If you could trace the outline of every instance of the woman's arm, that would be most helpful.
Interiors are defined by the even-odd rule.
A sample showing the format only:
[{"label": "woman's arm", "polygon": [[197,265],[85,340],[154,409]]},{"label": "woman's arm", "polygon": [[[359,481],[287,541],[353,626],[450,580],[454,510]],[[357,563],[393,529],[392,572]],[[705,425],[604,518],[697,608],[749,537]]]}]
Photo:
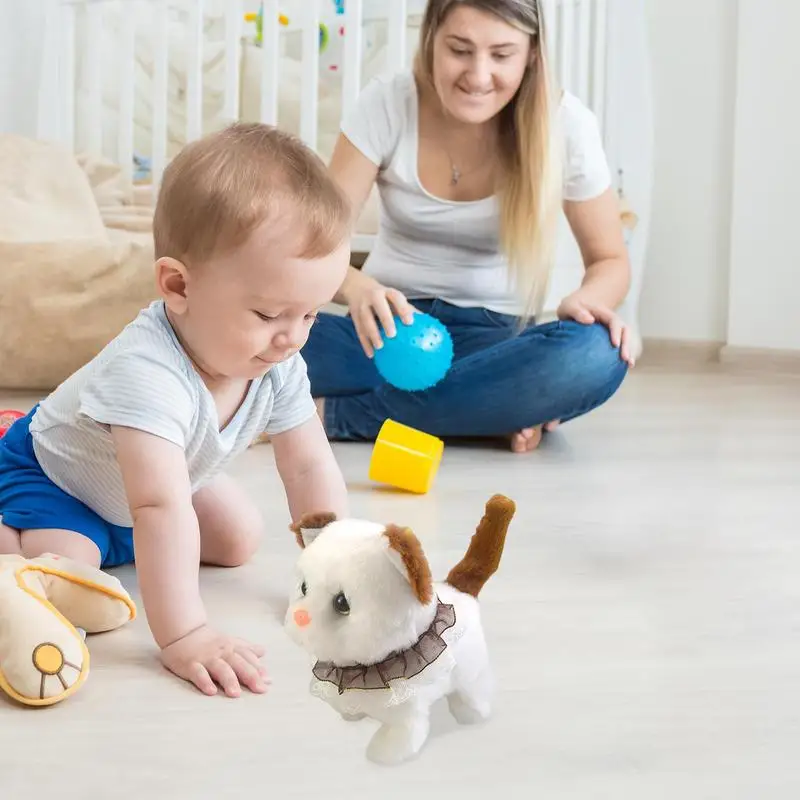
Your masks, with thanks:
[{"label": "woman's arm", "polygon": [[576,292],[585,302],[615,309],[624,301],[630,287],[630,265],[624,240],[618,200],[613,188],[609,188],[597,198],[581,202],[565,201],[564,206],[565,215],[580,249],[585,267],[585,275],[580,289]]},{"label": "woman's arm", "polygon": [[[345,279],[334,298],[334,302],[348,306],[360,342],[367,356],[372,358],[375,348],[382,347],[382,335],[376,323],[376,317],[389,339],[396,335],[393,313],[397,313],[406,324],[411,324],[414,310],[402,293],[395,289],[384,287],[373,278],[350,266]],[[344,134],[340,134],[333,152],[329,166],[330,173],[349,199],[352,208],[351,229],[355,227],[378,174],[378,167],[350,142]]]},{"label": "woman's arm", "polygon": [[580,288],[562,300],[558,309],[558,318],[568,318],[584,324],[601,323],[608,328],[612,344],[620,349],[620,357],[632,367],[635,361],[628,340],[628,329],[615,311],[624,300],[630,287],[630,265],[623,235],[618,200],[612,188],[608,188],[603,194],[591,200],[578,202],[565,201],[564,211],[580,249],[585,268],[585,274]]},{"label": "woman's arm", "polygon": [[378,175],[378,167],[363,154],[344,134],[340,133],[337,139],[328,168],[331,175],[350,201],[352,209],[351,227],[354,227]]},{"label": "woman's arm", "polygon": [[[378,173],[378,167],[350,142],[344,134],[340,133],[333,151],[329,165],[329,172],[347,197],[352,207],[351,230],[355,227],[374,184]],[[361,285],[367,278],[358,270],[351,266],[343,283],[334,299],[337,303],[348,305],[349,290],[355,285]]]}]

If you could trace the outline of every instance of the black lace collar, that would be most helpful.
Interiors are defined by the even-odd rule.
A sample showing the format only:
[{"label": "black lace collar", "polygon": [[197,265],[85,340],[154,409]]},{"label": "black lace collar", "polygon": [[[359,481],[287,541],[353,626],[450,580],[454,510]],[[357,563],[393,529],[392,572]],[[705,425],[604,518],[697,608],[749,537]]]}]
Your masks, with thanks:
[{"label": "black lace collar", "polygon": [[313,675],[319,680],[337,685],[339,694],[349,689],[370,690],[388,688],[391,681],[399,679],[409,679],[421,673],[426,667],[435,662],[448,646],[440,635],[455,624],[456,618],[454,606],[439,601],[434,619],[430,626],[411,647],[393,654],[376,664],[339,667],[331,662],[317,662],[313,669]]}]

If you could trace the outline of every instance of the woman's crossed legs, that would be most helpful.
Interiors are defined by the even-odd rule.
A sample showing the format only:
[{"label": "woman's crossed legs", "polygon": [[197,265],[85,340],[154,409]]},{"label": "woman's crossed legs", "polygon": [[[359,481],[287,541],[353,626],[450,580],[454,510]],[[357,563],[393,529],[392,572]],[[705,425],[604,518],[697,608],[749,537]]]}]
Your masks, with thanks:
[{"label": "woman's crossed legs", "polygon": [[542,426],[559,421],[564,422],[591,411],[607,401],[622,383],[628,369],[604,326],[562,321],[530,326],[517,335],[513,318],[478,308],[461,309],[439,301],[413,302],[417,308],[439,318],[451,331],[455,353],[454,363],[445,379],[432,389],[418,393],[401,392],[383,382],[371,360],[364,355],[349,318],[322,314],[303,351],[314,397],[324,398],[323,416],[330,439],[373,440],[387,417],[442,437],[507,437],[514,431],[520,432],[512,440],[513,449],[530,449],[537,444]]}]

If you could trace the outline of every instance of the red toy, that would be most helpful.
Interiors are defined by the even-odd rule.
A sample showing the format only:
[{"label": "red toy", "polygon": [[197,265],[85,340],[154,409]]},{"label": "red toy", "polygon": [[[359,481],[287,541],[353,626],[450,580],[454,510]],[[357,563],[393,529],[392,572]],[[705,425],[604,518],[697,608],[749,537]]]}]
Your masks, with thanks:
[{"label": "red toy", "polygon": [[25,413],[15,410],[4,409],[6,410],[0,410],[0,437],[1,439],[16,420],[25,416]]}]

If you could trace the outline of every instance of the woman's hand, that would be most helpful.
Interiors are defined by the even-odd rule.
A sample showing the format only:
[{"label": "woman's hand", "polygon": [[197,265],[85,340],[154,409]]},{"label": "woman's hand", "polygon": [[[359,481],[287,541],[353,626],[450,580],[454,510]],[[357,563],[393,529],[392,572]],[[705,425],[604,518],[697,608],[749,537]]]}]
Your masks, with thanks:
[{"label": "woman's hand", "polygon": [[631,352],[629,329],[622,320],[613,310],[586,297],[579,290],[563,299],[557,310],[557,315],[560,320],[571,319],[581,324],[590,325],[596,322],[603,324],[608,328],[612,345],[620,349],[620,356],[630,367],[634,367],[635,362]]},{"label": "woman's hand", "polygon": [[388,338],[392,338],[397,334],[393,317],[396,312],[405,324],[411,324],[415,310],[402,293],[398,290],[385,287],[370,277],[359,273],[357,277],[353,275],[347,288],[345,299],[360,342],[364,351],[369,358],[373,357],[375,349],[380,349],[383,345],[383,339],[376,321],[380,322]]}]

